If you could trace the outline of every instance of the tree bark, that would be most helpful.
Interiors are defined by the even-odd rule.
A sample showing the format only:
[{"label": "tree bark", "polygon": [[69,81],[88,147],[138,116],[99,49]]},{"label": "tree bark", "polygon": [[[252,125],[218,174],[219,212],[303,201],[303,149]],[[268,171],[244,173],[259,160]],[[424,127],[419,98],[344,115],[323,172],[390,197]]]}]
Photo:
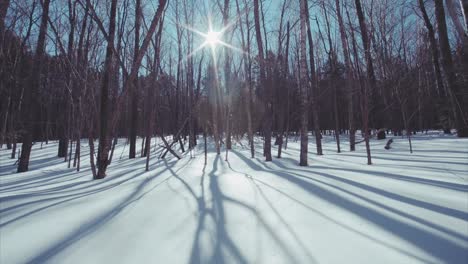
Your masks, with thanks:
[{"label": "tree bark", "polygon": [[312,111],[312,118],[314,125],[314,131],[316,143],[316,147],[317,155],[323,155],[322,145],[321,138],[320,123],[318,111],[319,111],[317,97],[317,89],[318,83],[316,74],[315,61],[314,49],[314,45],[312,37],[308,7],[308,1],[305,2],[307,15],[306,14],[307,27],[307,31],[309,47],[309,63],[311,68],[310,75],[310,103]]},{"label": "tree bark", "polygon": [[361,6],[360,0],[355,0],[356,9],[358,16],[361,32],[361,36],[364,48],[367,70],[367,79],[365,83],[361,87],[361,97],[362,103],[361,109],[362,113],[363,133],[366,147],[367,159],[367,164],[370,165],[372,164],[370,148],[369,139],[370,136],[369,131],[369,106],[368,102],[369,92],[369,85],[373,90],[375,87],[375,78],[374,74],[369,42],[368,39],[367,27],[365,21],[364,15]]},{"label": "tree bark", "polygon": [[465,95],[464,95],[462,87],[457,83],[455,69],[451,53],[450,46],[448,38],[446,21],[444,8],[442,0],[435,0],[435,13],[438,26],[439,44],[440,49],[441,53],[441,60],[444,72],[447,82],[449,88],[451,92],[452,99],[455,105],[456,113],[455,125],[457,130],[458,137],[468,137],[468,125],[464,115],[465,115],[464,110],[465,105],[463,105]]},{"label": "tree bark", "polygon": [[439,119],[442,123],[442,128],[446,133],[450,133],[450,127],[448,121],[447,123],[449,114],[446,110],[448,103],[446,93],[444,88],[442,76],[439,61],[440,57],[439,52],[436,41],[435,34],[434,30],[426,10],[423,0],[418,0],[419,5],[423,18],[426,27],[428,31],[428,35],[431,52],[431,56],[433,65],[433,69],[436,81],[436,86],[438,91],[439,101],[439,112],[438,110]]},{"label": "tree bark", "polygon": [[117,0],[112,0],[111,5],[109,27],[109,32],[108,36],[105,63],[100,98],[100,128],[98,152],[98,160],[97,164],[98,170],[96,179],[101,179],[106,177],[106,170],[109,163],[109,156],[108,156],[111,145],[111,141],[109,138],[109,89],[114,60],[114,44],[116,21],[116,14]]},{"label": "tree bark", "polygon": [[[138,81],[138,77],[136,77],[131,87],[130,96],[130,129],[129,142],[130,140],[129,153],[129,158],[131,159],[135,158],[136,154],[136,140],[137,136],[138,116],[138,86],[139,82]],[[140,41],[141,7],[141,0],[136,0],[135,5],[135,29],[134,56],[134,60],[136,60],[139,52]]]},{"label": "tree bark", "polygon": [[[253,123],[252,119],[253,111],[252,107],[253,105],[252,79],[251,66],[252,64],[250,56],[247,55],[250,54],[250,27],[249,16],[248,12],[245,12],[245,17],[246,29],[244,32],[244,27],[242,22],[241,13],[239,5],[239,0],[236,0],[237,12],[238,16],[241,21],[239,27],[241,35],[242,47],[245,52],[243,53],[244,67],[245,75],[247,80],[246,81],[245,93],[247,97],[246,104],[247,125],[247,129],[249,144],[250,146],[251,158],[254,158],[255,154],[254,138]],[[246,5],[246,0],[244,0],[244,4]]]},{"label": "tree bark", "polygon": [[[333,76],[337,76],[338,71],[337,70],[337,55],[334,50],[331,35],[330,25],[326,8],[324,2],[322,2],[323,10],[326,24],[327,34],[329,45],[329,57],[330,69]],[[329,85],[332,85],[333,101],[333,107],[335,126],[334,134],[335,136],[337,147],[337,152],[339,153],[341,152],[340,143],[340,129],[339,122],[338,99],[338,88],[332,79]]]},{"label": "tree bark", "polygon": [[382,127],[382,120],[379,120],[379,117],[374,113],[378,113],[380,109],[376,109],[377,103],[377,84],[375,75],[374,70],[373,62],[370,47],[369,34],[361,4],[360,0],[355,0],[356,9],[360,27],[361,32],[361,36],[363,44],[366,64],[367,82],[367,97],[371,98],[371,101],[369,109],[372,109],[373,111],[368,113],[370,116],[371,124],[378,128]]},{"label": "tree bark", "polygon": [[256,37],[259,55],[259,59],[260,69],[259,68],[260,76],[260,86],[263,92],[264,92],[265,110],[264,138],[265,138],[264,154],[266,161],[272,161],[271,148],[271,112],[271,105],[270,94],[269,89],[266,84],[265,66],[262,36],[260,28],[259,5],[259,0],[254,0],[254,13],[255,27]]},{"label": "tree bark", "polygon": [[301,106],[300,129],[300,136],[301,140],[300,147],[300,159],[299,166],[308,166],[308,102],[308,97],[309,83],[307,71],[306,46],[306,33],[307,13],[307,9],[306,0],[301,0],[300,5],[300,71],[300,85]]},{"label": "tree bark", "polygon": [[45,40],[47,29],[50,0],[44,0],[42,7],[43,13],[42,11],[41,21],[34,60],[28,86],[24,94],[23,103],[28,106],[24,108],[26,113],[25,132],[23,136],[23,142],[21,150],[21,154],[18,166],[17,172],[23,172],[28,171],[30,156],[32,145],[34,127],[34,123],[37,119],[34,111],[38,108],[38,95],[41,78],[42,62],[45,51]]},{"label": "tree bark", "polygon": [[[230,59],[230,55],[229,48],[225,47],[224,51],[225,59],[224,69],[225,85],[227,99],[226,102],[226,153],[225,160],[228,161],[228,151],[232,148],[231,137],[231,86],[231,78]],[[224,27],[228,28],[229,24],[229,8],[230,0],[224,0],[223,21]]]},{"label": "tree bark", "polygon": [[0,52],[2,52],[3,43],[3,39],[5,30],[5,20],[8,9],[10,4],[10,0],[3,0],[1,1],[0,2]]},{"label": "tree bark", "polygon": [[462,7],[462,11],[465,22],[465,28],[468,32],[468,1],[466,0],[459,0],[460,2],[460,6]]},{"label": "tree bark", "polygon": [[146,166],[145,168],[147,172],[149,169],[149,162],[151,153],[150,152],[151,140],[153,131],[154,123],[155,108],[153,105],[155,89],[158,91],[156,94],[160,93],[159,92],[158,76],[158,72],[160,64],[160,49],[161,41],[162,37],[163,21],[160,22],[157,34],[155,38],[155,47],[153,75],[153,81],[155,85],[148,86],[148,98],[147,109],[149,113],[148,121],[146,129]]},{"label": "tree bark", "polygon": [[355,135],[354,112],[353,87],[352,62],[351,64],[350,56],[347,43],[347,36],[342,16],[341,11],[340,0],[335,0],[335,4],[336,8],[339,27],[342,47],[344,57],[345,61],[345,68],[347,82],[346,80],[345,85],[345,89],[347,90],[348,100],[348,111],[349,133],[350,151],[355,151]]}]

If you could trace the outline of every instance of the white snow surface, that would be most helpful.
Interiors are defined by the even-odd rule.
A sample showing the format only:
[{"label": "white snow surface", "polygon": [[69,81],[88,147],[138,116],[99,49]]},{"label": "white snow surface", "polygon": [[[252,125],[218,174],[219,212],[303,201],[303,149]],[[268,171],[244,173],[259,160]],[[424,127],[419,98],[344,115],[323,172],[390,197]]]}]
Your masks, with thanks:
[{"label": "white snow surface", "polygon": [[[284,263],[468,263],[468,140],[433,132],[427,135],[419,134],[413,138],[414,153],[410,155],[407,139],[395,136],[392,150],[384,150],[385,140],[371,140],[373,164],[368,167],[363,143],[357,145],[357,151],[350,152],[346,139],[342,136],[342,153],[336,153],[336,144],[331,136],[324,136],[324,156],[315,155],[314,138],[309,138],[309,167],[298,167],[299,145],[292,136],[281,160],[274,157],[273,162],[263,162],[261,139],[257,139],[256,157],[252,159],[246,141],[235,142],[226,162],[224,153],[216,155],[210,143],[208,162],[204,166],[203,139],[199,137],[198,148],[178,161],[168,154],[166,160],[158,158],[161,148],[152,153],[150,172],[145,172],[145,158],[127,159],[128,147],[123,139],[119,140],[107,177],[102,180],[92,180],[86,140],[82,141],[81,171],[77,172],[57,157],[57,142],[37,143],[33,147],[29,172],[18,173],[8,150],[0,149],[0,263]],[[271,152],[276,155],[276,145]]]}]

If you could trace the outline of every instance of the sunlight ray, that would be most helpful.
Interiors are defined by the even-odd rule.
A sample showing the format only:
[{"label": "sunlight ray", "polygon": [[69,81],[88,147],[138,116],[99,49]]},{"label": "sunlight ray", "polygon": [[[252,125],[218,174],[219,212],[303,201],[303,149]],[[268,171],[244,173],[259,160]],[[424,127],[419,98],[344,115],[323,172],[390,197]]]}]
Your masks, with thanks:
[{"label": "sunlight ray", "polygon": [[239,48],[229,44],[225,42],[220,40],[218,43],[226,47],[243,54],[248,54],[246,55],[251,56],[248,52],[243,50]]},{"label": "sunlight ray", "polygon": [[209,43],[205,41],[205,42],[195,49],[179,62],[179,64],[186,62],[186,61],[192,57],[198,52],[207,46]]},{"label": "sunlight ray", "polygon": [[188,25],[180,23],[177,24],[177,25],[182,27],[195,33],[203,37],[207,37],[207,34],[200,31]]}]

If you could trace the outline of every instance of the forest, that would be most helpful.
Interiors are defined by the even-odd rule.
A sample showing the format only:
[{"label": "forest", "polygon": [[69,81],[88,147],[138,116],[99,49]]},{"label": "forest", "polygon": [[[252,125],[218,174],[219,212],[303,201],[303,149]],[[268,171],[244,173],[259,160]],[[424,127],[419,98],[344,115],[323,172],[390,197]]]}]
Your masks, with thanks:
[{"label": "forest", "polygon": [[[272,182],[273,175],[334,203],[340,208],[369,215],[375,222],[427,254],[402,251],[412,262],[439,263],[461,263],[468,258],[468,205],[466,201],[468,159],[468,0],[72,0],[0,0],[0,186],[0,214],[0,231],[23,218],[33,222],[29,215],[47,209],[52,201],[65,201],[101,192],[138,179],[127,167],[140,173],[141,188],[114,209],[119,211],[139,197],[141,191],[166,174],[173,178],[188,197],[195,196],[199,224],[193,246],[189,252],[189,263],[271,263],[269,257],[256,259],[243,250],[227,229],[225,202],[238,203],[247,211],[256,209],[224,194],[235,190],[236,180],[223,191],[224,169],[239,174],[255,185],[255,175],[272,174],[261,181]],[[441,221],[440,236],[413,230],[417,239],[405,235],[412,227],[403,225],[392,231],[392,219],[322,189],[307,188],[309,181],[293,173],[317,174],[321,167],[335,170],[329,177],[349,183],[348,176],[360,177],[366,173],[396,181],[404,180],[414,184],[425,184],[448,191],[442,200],[427,201],[406,189],[380,190],[377,194],[442,214],[450,219]],[[37,255],[34,248],[28,259],[20,259],[14,243],[0,248],[5,263],[43,263],[59,255],[83,235],[78,234]],[[260,219],[268,236],[282,248],[285,263],[315,263],[308,254],[285,250],[289,244]],[[201,226],[211,215],[214,219],[215,235],[219,240],[207,254]],[[183,170],[186,161],[200,170],[185,173],[201,179],[200,189],[170,166]],[[15,211],[48,200],[46,205],[17,217]],[[352,187],[368,190],[386,186],[378,180],[372,188],[363,180]],[[208,205],[200,202],[209,189],[215,212],[205,211]],[[357,263],[373,263],[372,258],[366,260],[353,253],[350,259]],[[116,213],[112,211],[91,226],[104,224]],[[389,254],[383,263],[408,262]],[[327,255],[319,262],[338,263],[343,261]],[[85,184],[88,191],[74,193],[75,184]],[[453,177],[448,180],[431,174],[434,170]],[[205,171],[214,166],[208,182],[204,183]],[[131,263],[138,259],[133,256],[116,262]],[[0,240],[11,242],[10,236],[0,234]],[[68,195],[56,196],[56,192],[68,191]],[[162,253],[166,263],[173,263]],[[90,232],[82,222],[85,234]],[[246,167],[251,172],[238,172]],[[441,240],[453,235],[454,240]],[[407,170],[406,177],[398,174]]]}]

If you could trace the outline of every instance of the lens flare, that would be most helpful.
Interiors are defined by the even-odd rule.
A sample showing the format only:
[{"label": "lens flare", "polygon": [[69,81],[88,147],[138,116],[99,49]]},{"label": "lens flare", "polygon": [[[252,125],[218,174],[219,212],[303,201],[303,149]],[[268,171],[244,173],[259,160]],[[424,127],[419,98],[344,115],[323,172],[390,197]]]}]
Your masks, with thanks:
[{"label": "lens flare", "polygon": [[214,31],[210,31],[206,33],[205,40],[210,46],[214,47],[221,42],[220,39],[220,37],[221,33],[219,32]]}]

